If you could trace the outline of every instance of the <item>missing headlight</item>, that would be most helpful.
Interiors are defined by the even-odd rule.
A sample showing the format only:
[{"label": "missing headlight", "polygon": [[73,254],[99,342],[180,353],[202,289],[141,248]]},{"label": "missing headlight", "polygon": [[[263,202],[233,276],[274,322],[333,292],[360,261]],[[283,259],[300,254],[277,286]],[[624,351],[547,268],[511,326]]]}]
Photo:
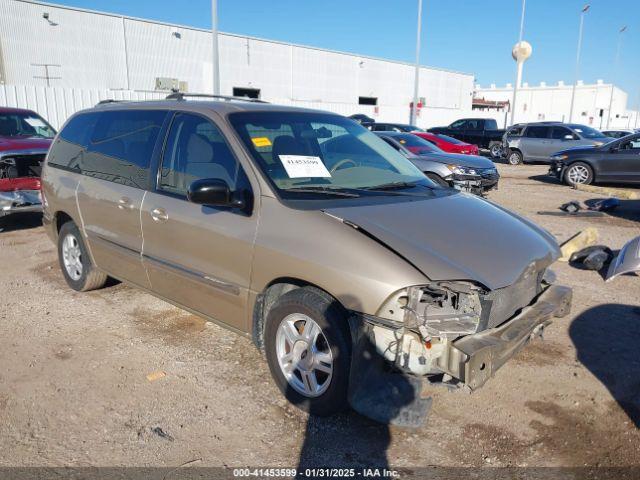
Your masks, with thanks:
[{"label": "missing headlight", "polygon": [[452,338],[477,332],[480,323],[481,313],[481,306],[480,295],[483,290],[472,284],[457,282],[441,282],[422,286],[410,287],[407,292],[408,301],[404,311],[404,327],[410,329],[419,331],[423,336],[447,338]]}]

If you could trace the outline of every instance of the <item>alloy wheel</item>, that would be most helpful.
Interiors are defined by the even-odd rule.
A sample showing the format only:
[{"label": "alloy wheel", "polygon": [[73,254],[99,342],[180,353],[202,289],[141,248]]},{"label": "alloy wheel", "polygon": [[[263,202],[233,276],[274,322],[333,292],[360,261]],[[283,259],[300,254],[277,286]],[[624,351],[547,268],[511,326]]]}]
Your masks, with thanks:
[{"label": "alloy wheel", "polygon": [[82,254],[78,240],[73,234],[67,234],[63,240],[62,247],[63,264],[67,273],[72,280],[77,281],[82,277],[83,269],[82,258]]},{"label": "alloy wheel", "polygon": [[281,322],[276,333],[276,353],[279,366],[289,385],[297,392],[307,397],[316,397],[321,395],[326,391],[330,384],[333,371],[333,356],[327,340],[319,325],[308,316],[300,313],[296,313],[286,316]]},{"label": "alloy wheel", "polygon": [[570,183],[575,184],[584,184],[588,181],[590,174],[589,170],[585,166],[579,165],[575,165],[569,168],[567,173],[567,177]]}]

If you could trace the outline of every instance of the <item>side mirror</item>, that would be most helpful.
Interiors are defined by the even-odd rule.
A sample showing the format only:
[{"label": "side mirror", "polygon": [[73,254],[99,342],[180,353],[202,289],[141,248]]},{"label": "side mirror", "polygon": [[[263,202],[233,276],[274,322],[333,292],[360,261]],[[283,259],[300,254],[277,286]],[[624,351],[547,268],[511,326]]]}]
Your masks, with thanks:
[{"label": "side mirror", "polygon": [[200,179],[191,183],[187,192],[187,197],[190,202],[201,205],[217,207],[222,207],[243,208],[245,204],[244,200],[235,198],[227,182],[221,179]]},{"label": "side mirror", "polygon": [[570,134],[568,134],[563,137],[563,140],[574,140],[574,136]]}]

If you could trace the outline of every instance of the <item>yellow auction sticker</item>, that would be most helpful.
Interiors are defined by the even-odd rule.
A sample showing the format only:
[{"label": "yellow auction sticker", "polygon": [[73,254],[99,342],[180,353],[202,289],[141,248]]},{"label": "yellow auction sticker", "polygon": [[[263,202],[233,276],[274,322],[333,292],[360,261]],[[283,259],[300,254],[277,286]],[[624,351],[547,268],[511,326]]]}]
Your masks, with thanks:
[{"label": "yellow auction sticker", "polygon": [[253,144],[257,147],[267,147],[272,145],[270,140],[266,137],[254,137],[256,138],[252,138],[252,140]]}]

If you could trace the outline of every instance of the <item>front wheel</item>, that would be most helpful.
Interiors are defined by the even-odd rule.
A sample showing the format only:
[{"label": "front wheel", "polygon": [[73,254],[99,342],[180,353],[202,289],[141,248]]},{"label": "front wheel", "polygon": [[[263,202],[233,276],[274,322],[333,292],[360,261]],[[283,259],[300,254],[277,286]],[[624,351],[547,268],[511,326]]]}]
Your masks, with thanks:
[{"label": "front wheel", "polygon": [[565,171],[564,178],[565,182],[569,185],[586,184],[592,183],[593,179],[593,171],[591,167],[587,164],[583,162],[575,162],[567,167]]},{"label": "front wheel", "polygon": [[278,299],[268,313],[265,328],[265,352],[271,373],[280,390],[291,403],[312,414],[322,416],[332,415],[346,408],[351,360],[351,340],[346,311],[337,301],[324,292],[315,288],[305,287],[288,292]]},{"label": "front wheel", "polygon": [[77,291],[87,291],[100,288],[105,285],[108,276],[95,268],[90,258],[81,234],[78,228],[74,222],[70,221],[62,226],[59,232],[58,239],[58,253],[60,266],[67,284],[73,289]]},{"label": "front wheel", "polygon": [[507,159],[509,164],[512,165],[518,165],[523,163],[523,158],[522,154],[518,151],[513,150],[509,152]]}]

